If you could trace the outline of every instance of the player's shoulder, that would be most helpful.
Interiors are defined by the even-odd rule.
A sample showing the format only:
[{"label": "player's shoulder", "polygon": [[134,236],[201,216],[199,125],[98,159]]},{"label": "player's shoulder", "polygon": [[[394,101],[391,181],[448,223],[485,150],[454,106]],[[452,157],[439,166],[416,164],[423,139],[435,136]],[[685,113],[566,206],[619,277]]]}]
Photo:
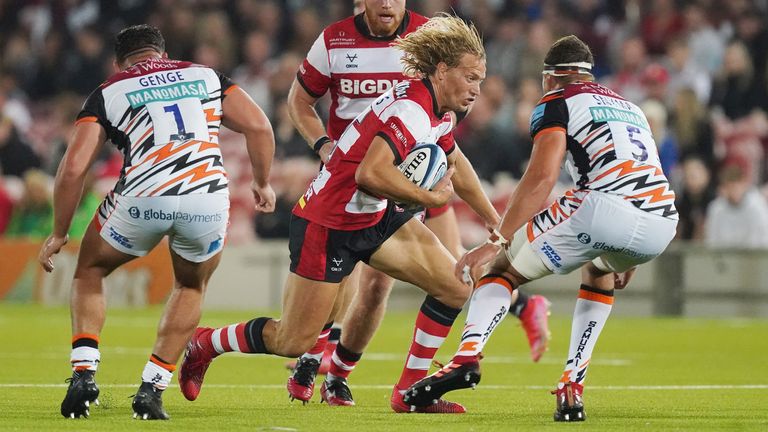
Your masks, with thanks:
[{"label": "player's shoulder", "polygon": [[625,100],[623,97],[609,88],[595,81],[577,81],[566,85],[563,89],[563,94],[566,99],[582,94],[594,94],[606,96],[618,99]]},{"label": "player's shoulder", "polygon": [[356,42],[360,35],[355,24],[355,16],[351,16],[335,22],[325,27],[322,34],[328,48],[335,47],[348,47]]},{"label": "player's shoulder", "polygon": [[537,104],[538,105],[546,104],[546,103],[554,101],[563,100],[565,93],[563,88],[559,89],[553,90],[544,94]]},{"label": "player's shoulder", "polygon": [[197,67],[213,70],[207,66],[198,64],[192,62],[165,58],[156,59],[152,58],[139,62],[124,70],[117,72],[106,79],[98,88],[103,89],[111,85],[124,80],[139,77],[157,72],[168,71]]},{"label": "player's shoulder", "polygon": [[392,90],[394,99],[393,103],[393,107],[409,112],[419,111],[427,113],[435,110],[435,99],[431,84],[428,80],[410,79],[402,82],[395,85]]},{"label": "player's shoulder", "polygon": [[419,14],[412,11],[406,11],[406,18],[404,18],[408,20],[406,27],[405,33],[409,33],[418,29],[422,25],[426,23],[430,19],[425,16]]}]

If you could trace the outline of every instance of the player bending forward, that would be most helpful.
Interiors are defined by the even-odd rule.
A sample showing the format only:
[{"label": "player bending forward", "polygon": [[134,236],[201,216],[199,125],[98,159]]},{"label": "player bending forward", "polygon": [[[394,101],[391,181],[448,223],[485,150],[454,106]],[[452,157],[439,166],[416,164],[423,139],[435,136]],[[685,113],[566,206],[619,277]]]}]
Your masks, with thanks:
[{"label": "player bending forward", "polygon": [[[645,115],[637,106],[609,89],[594,82],[591,72],[593,57],[588,46],[572,35],[554,42],[545,59],[542,82],[545,94],[532,114],[530,130],[534,142],[530,164],[511,198],[499,229],[485,244],[470,251],[457,264],[455,271],[457,278],[466,267],[475,268],[494,260],[488,274],[481,278],[473,295],[459,348],[451,362],[444,368],[410,387],[404,399],[407,404],[429,406],[446,392],[475,385],[480,379],[479,355],[491,334],[503,318],[520,285],[553,273],[564,274],[582,267],[582,281],[574,313],[568,359],[556,389],[555,421],[581,421],[585,419],[582,390],[593,350],[612,308],[614,290],[625,287],[638,265],[649,261],[663,252],[675,234],[678,216],[674,206],[674,195],[661,168],[656,148]],[[568,155],[567,165],[576,186],[543,211],[535,214],[554,186],[566,151]]]}]

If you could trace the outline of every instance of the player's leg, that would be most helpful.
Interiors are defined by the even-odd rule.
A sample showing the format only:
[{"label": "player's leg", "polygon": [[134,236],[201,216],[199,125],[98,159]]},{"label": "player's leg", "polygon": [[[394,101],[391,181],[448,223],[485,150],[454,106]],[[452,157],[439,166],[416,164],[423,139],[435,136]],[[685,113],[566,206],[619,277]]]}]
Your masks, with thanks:
[{"label": "player's leg", "polygon": [[480,355],[495,330],[508,315],[510,305],[514,303],[517,287],[527,282],[552,274],[532,248],[525,235],[525,230],[521,229],[516,233],[508,250],[498,255],[491,265],[488,273],[479,280],[471,298],[466,321],[458,349],[451,362],[439,371],[411,386],[406,394],[405,398],[408,403],[418,406],[428,405],[448,391],[473,387],[480,381]]},{"label": "player's leg", "polygon": [[[246,322],[234,324],[220,328],[198,328],[189,343],[181,367],[179,381],[184,396],[189,400],[194,400],[198,397],[205,374],[212,360],[219,355],[228,352],[233,352],[273,354],[288,357],[296,357],[307,351],[316,341],[323,328],[329,321],[341,280],[351,272],[357,261],[345,251],[334,248],[340,244],[345,244],[346,237],[353,233],[332,230],[294,216],[291,221],[291,237],[289,244],[291,255],[291,270],[284,288],[282,316],[279,320],[266,317],[259,317]],[[331,261],[333,257],[341,258],[338,265]]]},{"label": "player's leg", "polygon": [[[520,288],[515,291],[512,303],[508,309],[509,313],[518,318],[528,340],[532,360],[537,363],[547,349],[550,338],[548,323],[550,303],[543,295],[529,295],[524,288]],[[452,205],[439,208],[426,210],[425,224],[457,259],[463,254],[464,250],[461,244],[459,225]]]},{"label": "player's leg", "polygon": [[342,338],[333,352],[332,362],[321,391],[322,399],[330,405],[347,406],[354,406],[354,401],[348,385],[347,379],[361,358],[362,354],[378,328],[386,310],[387,300],[391,291],[394,281],[391,277],[363,263],[359,263],[355,271],[359,276],[359,284],[344,319]]},{"label": "player's leg", "polygon": [[[393,409],[397,412],[407,412],[412,410],[402,399],[402,394],[411,384],[424,377],[437,350],[442,344],[461,308],[469,296],[470,288],[456,279],[452,273],[456,260],[431,232],[416,219],[412,219],[394,232],[370,258],[370,265],[396,278],[413,284],[423,289],[428,295],[421,307],[417,317],[412,342],[403,372],[393,392],[391,403]],[[458,413],[466,411],[460,405],[444,401],[440,401],[425,409],[419,409],[420,412],[435,412]]]},{"label": "player's leg", "polygon": [[[64,400],[61,405],[61,414],[66,417],[89,416],[89,404],[97,401],[99,390],[94,379],[100,360],[99,342],[106,315],[106,299],[104,294],[103,279],[117,268],[137,257],[143,255],[157,243],[158,236],[138,236],[139,232],[122,215],[115,212],[116,200],[122,198],[111,194],[105,198],[86,231],[81,244],[71,292],[70,304],[72,331],[72,349],[70,358],[73,374]],[[130,249],[122,244],[129,244]]]}]

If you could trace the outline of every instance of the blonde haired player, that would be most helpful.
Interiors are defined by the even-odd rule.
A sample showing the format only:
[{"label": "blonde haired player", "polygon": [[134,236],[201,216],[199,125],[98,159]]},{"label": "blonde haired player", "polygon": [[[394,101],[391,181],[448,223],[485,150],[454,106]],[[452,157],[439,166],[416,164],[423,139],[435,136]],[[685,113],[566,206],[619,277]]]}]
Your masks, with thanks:
[{"label": "blonde haired player", "polygon": [[[417,285],[428,294],[419,311],[406,364],[389,401],[395,412],[461,413],[466,410],[461,405],[443,400],[420,410],[404,403],[402,395],[407,387],[426,375],[430,363],[469,296],[471,288],[454,277],[455,258],[421,222],[394,205],[393,201],[417,204],[426,207],[443,206],[456,192],[488,225],[495,225],[499,217],[485,194],[471,165],[456,145],[452,133],[454,122],[450,112],[465,112],[480,94],[480,85],[485,77],[485,54],[481,40],[475,28],[454,17],[434,17],[402,41],[401,48],[418,63],[421,78],[401,82],[379,97],[349,124],[337,142],[328,161],[294,208],[291,223],[291,270],[285,288],[282,317],[278,320],[263,317],[217,329],[199,328],[189,345],[180,373],[180,381],[185,395],[192,400],[198,396],[207,368],[215,357],[226,352],[270,353],[290,357],[300,355],[314,344],[333,308],[340,284],[360,260],[392,277]],[[421,189],[406,179],[397,166],[418,143],[432,143],[442,148],[447,154],[449,169],[445,177],[431,190]]]}]

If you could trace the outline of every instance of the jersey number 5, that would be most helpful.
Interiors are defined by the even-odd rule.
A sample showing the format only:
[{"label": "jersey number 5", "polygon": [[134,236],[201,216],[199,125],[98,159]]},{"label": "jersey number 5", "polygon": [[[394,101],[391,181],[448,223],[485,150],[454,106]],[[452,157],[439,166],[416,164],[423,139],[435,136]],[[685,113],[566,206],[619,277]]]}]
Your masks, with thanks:
[{"label": "jersey number 5", "polygon": [[640,154],[632,153],[636,160],[641,161],[646,161],[648,158],[648,152],[646,146],[639,140],[634,137],[633,138],[633,134],[640,134],[641,130],[636,127],[631,125],[627,125],[626,128],[628,133],[629,141],[640,149],[641,153]]}]

